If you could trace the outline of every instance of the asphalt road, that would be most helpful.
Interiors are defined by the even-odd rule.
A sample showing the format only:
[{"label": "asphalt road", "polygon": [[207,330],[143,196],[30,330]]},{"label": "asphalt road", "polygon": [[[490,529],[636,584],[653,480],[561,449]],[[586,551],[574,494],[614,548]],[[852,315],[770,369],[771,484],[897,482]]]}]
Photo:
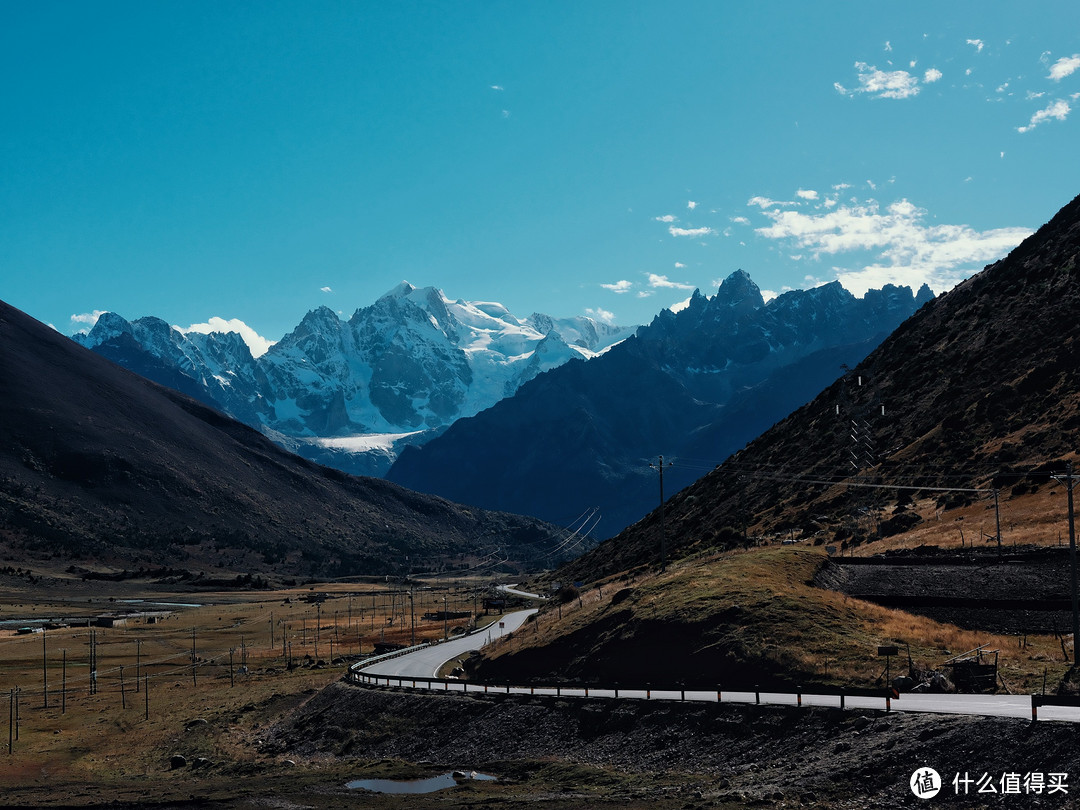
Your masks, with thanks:
[{"label": "asphalt road", "polygon": [[486,644],[518,629],[526,620],[528,616],[537,613],[536,609],[516,611],[507,615],[500,621],[475,633],[418,649],[403,656],[382,660],[355,670],[365,674],[425,678],[433,678],[445,662],[471,650],[477,650]]},{"label": "asphalt road", "polygon": [[[772,705],[797,705],[801,697],[793,693],[683,690],[667,688],[641,689],[607,689],[575,687],[545,687],[487,686],[459,681],[449,681],[429,685],[440,691],[491,691],[512,694],[558,695],[568,697],[703,701],[710,702],[762,703]],[[443,663],[470,650],[480,649],[484,645],[518,629],[536,609],[520,611],[504,616],[501,628],[498,622],[471,635],[422,648],[398,657],[381,660],[354,670],[355,674],[373,676],[386,684],[412,686],[418,685],[381,679],[433,678]],[[1032,719],[1032,700],[1030,695],[905,694],[890,701],[889,710],[894,711],[1002,717]],[[1080,723],[1080,706],[1039,706],[1037,719]],[[882,710],[887,707],[884,697],[852,696],[844,697],[844,708]],[[801,696],[802,706],[840,707],[840,696],[807,693]]]}]

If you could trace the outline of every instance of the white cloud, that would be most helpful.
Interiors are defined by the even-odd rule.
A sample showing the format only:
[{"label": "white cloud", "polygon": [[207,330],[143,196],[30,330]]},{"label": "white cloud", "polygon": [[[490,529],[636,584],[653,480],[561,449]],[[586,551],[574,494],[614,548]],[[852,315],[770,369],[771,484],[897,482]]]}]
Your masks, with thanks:
[{"label": "white cloud", "polygon": [[685,290],[691,290],[695,289],[695,285],[670,281],[666,275],[661,275],[650,273],[648,275],[648,285],[654,289],[661,288],[667,288]]},{"label": "white cloud", "polygon": [[816,200],[820,197],[816,190],[802,189],[801,188],[796,191],[796,196],[806,200]]},{"label": "white cloud", "polygon": [[[72,329],[77,332],[87,333],[94,327],[101,316],[108,311],[103,310],[95,310],[89,313],[73,314],[70,318]],[[81,328],[76,328],[77,325],[82,325]]]},{"label": "white cloud", "polygon": [[627,280],[620,280],[616,282],[608,284],[600,284],[601,287],[617,294],[623,294],[631,291],[633,284]]},{"label": "white cloud", "polygon": [[763,196],[754,196],[748,200],[747,205],[755,205],[763,209],[781,206],[791,206],[797,204],[793,201],[779,201]]},{"label": "white cloud", "polygon": [[1025,126],[1017,127],[1017,132],[1024,133],[1030,131],[1040,124],[1048,120],[1052,119],[1064,121],[1071,111],[1071,107],[1067,101],[1059,99],[1041,110],[1036,112],[1031,118],[1029,124]]},{"label": "white cloud", "polygon": [[641,299],[648,298],[654,295],[655,291],[653,290],[639,290],[637,293],[637,297]]},{"label": "white cloud", "polygon": [[967,39],[966,43],[975,47],[977,52],[981,52],[986,44],[980,39]]},{"label": "white cloud", "polygon": [[891,52],[893,49],[890,41],[886,41],[884,46],[884,50],[887,52]]},{"label": "white cloud", "polygon": [[920,90],[917,77],[903,70],[883,71],[864,62],[856,62],[855,67],[858,72],[859,87],[849,89],[838,83],[834,83],[835,89],[843,95],[853,95],[867,93],[876,98],[902,99],[917,95]]},{"label": "white cloud", "polygon": [[615,315],[611,312],[598,307],[599,308],[586,308],[584,313],[588,316],[604,323],[611,324],[615,323]]},{"label": "white cloud", "polygon": [[930,68],[924,72],[923,82],[927,84],[935,82],[941,79],[943,75],[941,71],[935,68]]},{"label": "white cloud", "polygon": [[1055,64],[1050,69],[1048,77],[1055,81],[1059,81],[1080,69],[1080,54],[1075,54],[1070,57],[1065,57],[1059,58]]},{"label": "white cloud", "polygon": [[508,109],[503,109],[501,112],[503,118],[507,120],[510,116],[511,118],[511,113]]},{"label": "white cloud", "polygon": [[333,291],[331,287],[327,286],[320,287],[320,291],[326,293],[332,293]]},{"label": "white cloud", "polygon": [[691,229],[680,228],[673,226],[669,226],[668,231],[672,236],[681,237],[690,237],[695,238],[712,235],[716,235],[716,231],[709,227],[703,227]]},{"label": "white cloud", "polygon": [[216,316],[208,319],[207,323],[193,324],[185,328],[174,326],[178,331],[185,334],[191,332],[206,334],[217,332],[222,333],[236,333],[240,335],[251,351],[253,357],[258,357],[264,354],[275,343],[259,335],[255,330],[239,319],[225,319]]},{"label": "white cloud", "polygon": [[779,295],[776,291],[764,289],[761,289],[760,292],[763,299],[766,303],[771,300],[777,297]]},{"label": "white cloud", "polygon": [[750,220],[743,216],[737,216],[731,218],[731,222],[736,224],[745,225],[750,225]]},{"label": "white cloud", "polygon": [[659,222],[670,223],[677,221],[677,218],[673,215],[668,214],[663,216],[654,217],[654,220]]},{"label": "white cloud", "polygon": [[1039,92],[1027,91],[1026,96],[1026,100],[1035,100],[1043,97],[1047,94],[1042,91]]},{"label": "white cloud", "polygon": [[916,288],[926,283],[934,290],[948,289],[987,263],[1002,257],[1032,232],[1026,228],[1015,227],[978,231],[966,225],[938,225],[925,223],[926,212],[904,198],[882,210],[877,202],[844,205],[824,213],[773,210],[762,213],[772,224],[755,230],[760,236],[780,242],[786,247],[806,250],[813,259],[844,254],[857,254],[855,267],[833,267],[834,276],[855,295],[888,283],[903,284]]},{"label": "white cloud", "polygon": [[504,91],[504,87],[500,85],[492,85],[491,84],[490,89],[497,91]]},{"label": "white cloud", "polygon": [[685,264],[681,262],[675,262],[674,266],[676,267],[674,268],[680,269],[685,268]]},{"label": "white cloud", "polygon": [[697,207],[698,203],[692,200],[687,202],[687,207],[689,210],[693,210]]}]

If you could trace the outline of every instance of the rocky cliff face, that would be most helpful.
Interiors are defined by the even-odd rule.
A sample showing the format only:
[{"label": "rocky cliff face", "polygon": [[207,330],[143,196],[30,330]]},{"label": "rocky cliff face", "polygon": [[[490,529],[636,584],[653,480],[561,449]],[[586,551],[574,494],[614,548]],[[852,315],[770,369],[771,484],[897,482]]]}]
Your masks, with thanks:
[{"label": "rocky cliff face", "polygon": [[599,536],[611,534],[646,514],[658,501],[657,473],[648,466],[661,454],[676,465],[665,471],[666,495],[684,487],[839,377],[844,365],[854,365],[933,295],[926,287],[915,294],[907,287],[890,287],[856,298],[836,283],[809,290],[789,292],[766,303],[748,274],[738,270],[726,279],[711,299],[696,291],[686,308],[676,313],[665,310],[628,340],[595,359],[567,364],[524,385],[516,395],[471,418],[460,420],[423,447],[405,450],[388,473],[389,480],[468,503],[535,514],[565,525],[586,509],[597,505],[603,514]]},{"label": "rocky cliff face", "polygon": [[129,322],[114,313],[105,313],[89,333],[72,336],[77,342],[136,372],[195,397],[264,432],[300,454],[350,472],[382,475],[403,444],[422,442],[461,417],[473,415],[512,393],[538,374],[574,358],[591,357],[630,335],[632,328],[607,326],[586,318],[558,319],[536,314],[520,320],[498,303],[451,301],[435,288],[417,289],[403,282],[370,306],[359,309],[345,322],[326,306],[309,312],[296,328],[256,359],[237,334],[183,332],[152,316]]}]

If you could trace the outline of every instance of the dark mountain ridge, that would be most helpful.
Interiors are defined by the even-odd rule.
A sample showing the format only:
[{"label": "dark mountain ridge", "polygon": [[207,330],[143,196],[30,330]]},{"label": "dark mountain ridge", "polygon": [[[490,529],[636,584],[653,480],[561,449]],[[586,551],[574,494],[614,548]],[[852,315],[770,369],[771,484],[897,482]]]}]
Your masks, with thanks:
[{"label": "dark mountain ridge", "polygon": [[0,545],[8,559],[69,558],[133,569],[143,565],[223,566],[235,570],[328,575],[402,573],[443,567],[455,559],[463,561],[499,546],[517,563],[541,554],[555,529],[530,518],[467,509],[439,498],[415,494],[385,481],[355,477],[310,463],[275,446],[261,434],[188,397],[142,378],[85,349],[0,301]]},{"label": "dark mountain ridge", "polygon": [[841,365],[857,363],[905,318],[933,296],[925,286],[916,296],[909,288],[887,287],[857,299],[836,282],[816,289],[788,292],[766,304],[750,276],[739,270],[726,279],[711,299],[696,290],[687,307],[676,313],[666,309],[631,338],[589,361],[574,361],[534,378],[511,397],[471,418],[460,420],[424,446],[405,449],[386,476],[392,481],[462,502],[536,515],[554,522],[567,522],[595,505],[603,515],[596,536],[610,535],[647,513],[658,502],[656,472],[648,465],[660,455],[677,463],[664,473],[666,492],[677,491],[820,391],[841,372]]}]

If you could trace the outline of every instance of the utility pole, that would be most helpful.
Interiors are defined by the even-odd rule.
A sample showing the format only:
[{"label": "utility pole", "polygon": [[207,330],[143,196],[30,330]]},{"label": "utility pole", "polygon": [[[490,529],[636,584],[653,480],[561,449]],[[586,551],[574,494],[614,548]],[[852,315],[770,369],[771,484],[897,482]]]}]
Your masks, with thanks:
[{"label": "utility pole", "polygon": [[48,708],[48,690],[47,667],[47,660],[46,641],[47,629],[43,624],[42,629],[43,682],[43,708]]},{"label": "utility pole", "polygon": [[1056,480],[1066,479],[1070,554],[1072,612],[1074,653],[1073,664],[1074,668],[1080,664],[1077,657],[1080,653],[1080,598],[1078,598],[1078,585],[1077,554],[1075,533],[1073,491],[1073,485],[1074,479],[1072,462],[1067,462],[1066,476],[1052,476]]},{"label": "utility pole", "polygon": [[[996,531],[996,535],[998,555],[1000,557],[1002,553],[1000,520],[999,501],[999,489],[993,489],[995,513]],[[1070,499],[1071,497],[1071,480],[1070,482]]]},{"label": "utility pole", "polygon": [[654,464],[650,463],[650,468],[657,469],[659,474],[660,510],[661,532],[661,571],[666,571],[666,540],[665,503],[663,481],[663,473],[665,466],[671,467],[673,462],[669,462],[665,465],[662,454],[658,458],[658,464]]}]

